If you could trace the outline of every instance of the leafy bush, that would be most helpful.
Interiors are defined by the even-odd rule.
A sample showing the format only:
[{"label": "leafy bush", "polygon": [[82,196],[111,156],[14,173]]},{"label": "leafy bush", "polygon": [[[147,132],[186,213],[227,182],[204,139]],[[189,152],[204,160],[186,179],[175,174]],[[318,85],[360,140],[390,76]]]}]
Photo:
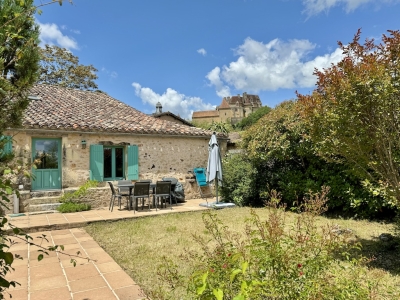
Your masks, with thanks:
[{"label": "leafy bush", "polygon": [[89,191],[87,191],[91,188],[97,187],[98,182],[95,180],[88,180],[86,183],[79,187],[80,188],[72,193],[66,193],[62,196],[61,196],[59,201],[62,202],[68,202],[79,201],[81,197],[83,197],[87,195]]},{"label": "leafy bush", "polygon": [[82,211],[86,211],[91,209],[91,205],[89,204],[82,203],[68,202],[63,202],[57,209],[58,211],[62,213],[69,213]]},{"label": "leafy bush", "polygon": [[303,198],[310,190],[316,192],[320,190],[321,186],[330,186],[329,207],[331,211],[337,210],[344,211],[349,215],[357,215],[363,217],[375,217],[381,213],[383,207],[392,207],[382,194],[362,184],[363,178],[355,176],[345,162],[329,162],[320,157],[316,147],[309,135],[309,128],[300,115],[298,103],[294,101],[289,101],[283,103],[264,116],[262,120],[247,130],[242,134],[244,147],[256,171],[257,177],[255,181],[255,186],[259,195],[264,196],[256,200],[260,204],[273,189],[281,193],[283,202],[292,207],[298,200]]},{"label": "leafy bush", "polygon": [[271,108],[267,106],[263,106],[252,113],[247,117],[243,118],[240,122],[235,125],[235,129],[238,129],[243,130],[253,125],[258,122],[258,120],[271,111]]},{"label": "leafy bush", "polygon": [[255,187],[255,183],[256,171],[249,160],[244,156],[240,154],[236,154],[229,156],[223,160],[223,184],[220,188],[221,195],[225,202],[232,202],[239,206],[246,206],[255,203],[255,199],[258,199],[257,190]]},{"label": "leafy bush", "polygon": [[326,197],[328,189],[324,188],[322,194],[310,194],[299,208],[295,221],[289,224],[286,220],[285,206],[281,206],[278,194],[272,193],[267,216],[264,221],[252,210],[244,233],[233,232],[217,218],[217,214],[210,211],[203,213],[203,221],[209,236],[194,235],[195,240],[202,249],[200,253],[189,253],[181,259],[188,262],[201,260],[196,266],[188,280],[180,274],[178,266],[167,262],[159,268],[158,275],[172,290],[181,285],[187,285],[188,299],[232,299],[237,300],[254,299],[385,299],[392,296],[380,279],[381,274],[368,273],[365,264],[369,261],[359,255],[359,245],[348,243],[349,233],[335,233],[334,225],[329,224],[317,226],[317,216],[326,210]]}]

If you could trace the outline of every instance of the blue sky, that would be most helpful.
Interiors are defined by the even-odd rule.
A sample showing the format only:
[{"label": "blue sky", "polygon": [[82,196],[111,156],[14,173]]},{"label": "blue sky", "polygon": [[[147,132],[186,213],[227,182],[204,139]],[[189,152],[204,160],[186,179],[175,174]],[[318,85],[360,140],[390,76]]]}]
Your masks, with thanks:
[{"label": "blue sky", "polygon": [[285,100],[295,98],[295,92],[308,93],[314,90],[316,79],[312,74],[314,69],[326,67],[340,59],[341,55],[336,42],[350,43],[358,28],[362,28],[362,39],[369,38],[379,39],[386,31],[400,29],[400,0],[148,0],[142,1],[130,0],[107,1],[103,0],[73,0],[73,5],[66,2],[61,6],[54,4],[42,8],[43,13],[36,20],[40,24],[42,44],[54,44],[68,49],[79,58],[82,64],[91,64],[98,69],[98,82],[99,89],[145,113],[155,112],[155,104],[160,100],[164,111],[169,111],[190,120],[192,111],[214,109],[225,96],[247,93],[259,95],[263,104],[273,107]]}]

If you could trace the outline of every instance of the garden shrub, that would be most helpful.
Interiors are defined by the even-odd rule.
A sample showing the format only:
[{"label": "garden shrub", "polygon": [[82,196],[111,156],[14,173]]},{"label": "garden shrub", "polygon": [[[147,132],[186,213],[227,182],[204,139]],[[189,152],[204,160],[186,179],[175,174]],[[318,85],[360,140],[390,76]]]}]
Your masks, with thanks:
[{"label": "garden shrub", "polygon": [[[321,186],[330,186],[329,205],[330,211],[340,211],[349,216],[372,217],[379,215],[383,207],[391,207],[382,194],[377,192],[361,183],[366,178],[358,178],[344,162],[340,163],[327,161],[319,156],[318,150],[309,135],[309,126],[302,120],[299,110],[298,103],[294,101],[287,101],[278,106],[265,116],[257,123],[242,134],[244,147],[247,152],[248,156],[256,171],[255,185],[260,195],[268,195],[272,189],[281,192],[283,202],[292,207],[298,200],[303,198],[310,190],[316,192],[320,190]],[[261,204],[268,197],[260,197],[257,201]]]},{"label": "garden shrub", "polygon": [[57,209],[58,211],[62,213],[70,213],[75,212],[86,211],[91,209],[91,205],[89,204],[82,203],[68,202],[63,202]]},{"label": "garden shrub", "polygon": [[62,202],[70,202],[79,201],[81,197],[82,197],[86,196],[89,192],[89,189],[92,188],[97,187],[98,183],[96,180],[89,180],[86,182],[75,191],[72,193],[66,193],[61,196],[59,201]]},{"label": "garden shrub", "polygon": [[163,292],[173,296],[173,289],[183,284],[187,287],[188,299],[232,299],[236,300],[253,299],[361,299],[386,299],[390,292],[374,273],[368,273],[365,265],[369,260],[360,256],[358,244],[348,243],[349,233],[335,233],[333,224],[317,226],[316,221],[319,215],[325,211],[328,189],[324,188],[320,194],[310,194],[299,207],[294,222],[286,222],[287,214],[285,206],[280,205],[279,195],[273,191],[269,204],[267,217],[263,221],[253,209],[244,232],[233,232],[218,219],[216,213],[209,211],[203,213],[203,220],[208,233],[205,237],[198,235],[194,236],[195,241],[200,244],[201,252],[196,254],[188,252],[182,259],[187,263],[197,262],[191,276],[186,279],[179,274],[179,266],[167,263],[159,268],[158,274],[171,290]]},{"label": "garden shrub", "polygon": [[255,187],[255,183],[256,171],[249,160],[244,155],[238,154],[233,154],[223,159],[223,184],[219,189],[224,202],[232,202],[239,206],[244,206],[254,204],[256,198],[258,200],[257,190]]}]

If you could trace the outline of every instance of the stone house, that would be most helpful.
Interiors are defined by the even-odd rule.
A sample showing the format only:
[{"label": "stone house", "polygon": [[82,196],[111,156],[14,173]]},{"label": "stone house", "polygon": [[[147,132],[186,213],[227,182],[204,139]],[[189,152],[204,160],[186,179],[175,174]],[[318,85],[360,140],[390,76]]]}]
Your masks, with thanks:
[{"label": "stone house", "polygon": [[231,124],[235,124],[239,122],[250,114],[254,112],[258,109],[262,107],[262,103],[258,95],[249,95],[245,91],[241,97],[239,93],[237,96],[227,97],[223,97],[221,104],[217,106],[215,110],[203,111],[199,111],[193,112],[192,117],[192,121],[205,122],[209,123],[213,122],[230,122]]},{"label": "stone house", "polygon": [[[12,148],[17,158],[27,164],[36,162],[36,168],[31,168],[35,180],[16,182],[23,185],[23,189],[30,192],[53,191],[61,191],[80,186],[89,179],[94,179],[100,182],[113,181],[124,179],[131,180],[150,179],[154,182],[165,177],[174,177],[185,183],[188,171],[196,167],[205,167],[208,159],[208,143],[212,132],[198,128],[179,124],[149,116],[122,102],[117,100],[102,92],[84,91],[49,85],[36,85],[31,90],[32,99],[25,113],[22,128],[10,128],[4,133],[12,138]],[[219,139],[222,153],[226,151],[227,137],[219,133]],[[107,204],[109,200],[109,188],[105,188],[107,194],[98,206]]]}]

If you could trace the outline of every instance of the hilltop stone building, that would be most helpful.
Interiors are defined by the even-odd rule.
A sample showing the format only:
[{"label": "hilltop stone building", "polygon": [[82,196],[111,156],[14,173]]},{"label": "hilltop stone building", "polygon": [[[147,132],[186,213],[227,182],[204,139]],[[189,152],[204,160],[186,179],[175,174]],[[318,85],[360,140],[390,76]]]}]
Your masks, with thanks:
[{"label": "hilltop stone building", "polygon": [[224,97],[220,105],[214,110],[193,112],[192,117],[192,121],[205,122],[230,122],[231,124],[235,124],[239,122],[244,118],[258,109],[262,107],[262,103],[258,95],[250,95],[244,92],[242,96],[239,94],[236,96],[228,97]]}]

